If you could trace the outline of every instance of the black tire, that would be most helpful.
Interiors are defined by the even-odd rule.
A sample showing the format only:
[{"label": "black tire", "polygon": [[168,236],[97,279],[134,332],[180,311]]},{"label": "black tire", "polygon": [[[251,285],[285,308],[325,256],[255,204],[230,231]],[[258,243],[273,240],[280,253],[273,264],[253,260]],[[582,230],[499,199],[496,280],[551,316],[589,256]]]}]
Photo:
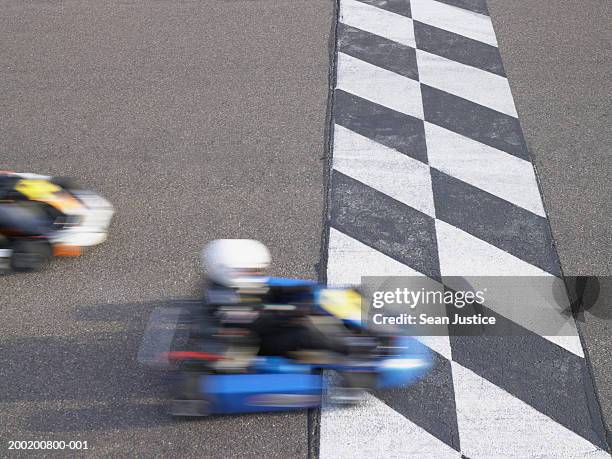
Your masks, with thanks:
[{"label": "black tire", "polygon": [[200,417],[210,415],[211,404],[201,392],[200,387],[200,378],[204,373],[190,371],[182,371],[175,382],[175,395],[171,400],[167,407],[168,414],[178,417]]},{"label": "black tire", "polygon": [[203,417],[211,415],[210,408],[210,404],[207,400],[201,399],[175,399],[170,401],[167,407],[167,413],[172,416],[189,418],[194,417]]},{"label": "black tire", "polygon": [[12,241],[11,247],[12,251],[10,262],[11,267],[14,271],[21,272],[34,271],[42,268],[50,259],[52,255],[52,251],[48,242],[40,239],[17,239]]}]

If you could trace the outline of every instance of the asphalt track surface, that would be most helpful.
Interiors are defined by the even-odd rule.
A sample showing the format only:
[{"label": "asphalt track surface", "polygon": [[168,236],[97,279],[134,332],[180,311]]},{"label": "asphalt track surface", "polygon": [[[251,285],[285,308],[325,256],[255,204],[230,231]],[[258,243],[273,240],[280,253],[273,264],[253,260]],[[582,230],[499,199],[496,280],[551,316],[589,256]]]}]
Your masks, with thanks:
[{"label": "asphalt track surface", "polygon": [[[88,439],[92,455],[180,455],[305,456],[308,448],[308,420],[305,414],[240,416],[176,423],[160,412],[157,380],[136,367],[135,357],[148,312],[169,297],[196,295],[199,275],[197,252],[205,241],[218,237],[258,237],[272,247],[276,274],[316,278],[320,251],[325,113],[327,101],[328,43],[332,13],[332,1],[223,1],[189,2],[30,2],[2,1],[0,23],[0,165],[4,168],[74,176],[112,201],[118,210],[109,242],[80,259],[57,260],[46,272],[0,278],[0,456],[8,439]],[[566,273],[610,275],[609,210],[610,129],[610,2],[594,1],[489,1],[489,7],[528,145],[534,157],[561,262]],[[582,330],[595,373],[601,403],[609,420],[612,413],[609,322],[588,316]]]},{"label": "asphalt track surface", "polygon": [[305,457],[308,449],[308,417],[306,413],[235,416],[180,423],[161,412],[159,378],[141,371],[135,358],[149,312],[167,298],[197,295],[199,276],[199,251],[205,242],[219,237],[253,237],[271,247],[275,274],[316,279],[322,233],[325,123],[328,92],[328,42],[334,5],[326,0],[224,1],[96,1],[34,2],[1,1],[0,28],[0,168],[72,176],[110,200],[118,210],[108,242],[79,259],[61,259],[41,273],[0,277],[0,456],[7,454],[8,440],[87,440],[91,456],[253,456]]}]

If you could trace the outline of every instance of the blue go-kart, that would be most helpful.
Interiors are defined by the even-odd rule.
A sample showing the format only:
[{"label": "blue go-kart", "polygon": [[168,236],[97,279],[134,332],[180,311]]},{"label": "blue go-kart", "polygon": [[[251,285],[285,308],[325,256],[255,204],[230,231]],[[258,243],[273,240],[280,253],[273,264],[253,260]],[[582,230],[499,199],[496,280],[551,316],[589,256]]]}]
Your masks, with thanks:
[{"label": "blue go-kart", "polygon": [[[174,416],[204,416],[214,414],[222,414],[293,410],[319,407],[323,403],[353,403],[359,401],[364,390],[407,386],[424,376],[432,366],[432,352],[419,341],[409,336],[390,336],[365,330],[361,320],[361,295],[354,289],[331,288],[304,281],[270,278],[269,283],[271,287],[305,286],[313,315],[325,323],[323,330],[329,332],[325,327],[332,323],[334,339],[344,339],[351,343],[358,343],[356,352],[330,359],[291,358],[277,355],[260,355],[248,345],[235,340],[229,345],[217,327],[202,327],[201,316],[206,316],[206,305],[199,304],[189,312],[184,307],[176,331],[187,325],[187,331],[197,322],[200,335],[195,346],[189,336],[180,343],[179,332],[174,332],[171,349],[158,353],[154,363],[171,372],[174,390],[168,411]],[[194,315],[201,318],[194,320]]]}]

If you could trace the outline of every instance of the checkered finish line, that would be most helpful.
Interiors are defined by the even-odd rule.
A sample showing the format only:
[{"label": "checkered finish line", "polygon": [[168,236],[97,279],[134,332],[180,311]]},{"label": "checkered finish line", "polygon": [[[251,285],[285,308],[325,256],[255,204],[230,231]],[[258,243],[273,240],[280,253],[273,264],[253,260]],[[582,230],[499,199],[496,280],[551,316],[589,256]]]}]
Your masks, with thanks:
[{"label": "checkered finish line", "polygon": [[[499,52],[485,0],[341,0],[337,33],[337,79],[333,109],[333,168],[331,174],[329,248],[327,274],[329,284],[359,283],[362,276],[424,275],[438,282],[443,276],[560,276],[560,269],[536,179]],[[529,333],[528,317],[524,323],[507,323],[522,332],[507,338],[461,337],[431,337],[423,341],[435,351],[436,365],[428,377],[410,388],[374,394],[362,405],[349,409],[322,408],[320,431],[320,454],[322,458],[363,457],[473,458],[508,457],[609,457],[600,412],[574,321],[569,322],[570,331],[554,337]],[[556,311],[550,311],[550,321],[568,321]]]}]

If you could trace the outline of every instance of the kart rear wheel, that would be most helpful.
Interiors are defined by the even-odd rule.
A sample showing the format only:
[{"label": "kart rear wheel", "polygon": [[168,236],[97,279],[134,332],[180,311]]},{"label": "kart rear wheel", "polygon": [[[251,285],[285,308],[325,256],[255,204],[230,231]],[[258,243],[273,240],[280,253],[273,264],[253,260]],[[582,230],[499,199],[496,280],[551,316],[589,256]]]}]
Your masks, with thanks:
[{"label": "kart rear wheel", "polygon": [[52,251],[48,242],[38,239],[17,239],[12,241],[11,247],[12,251],[10,261],[11,268],[15,271],[21,272],[38,270],[44,266],[50,259],[52,255]]},{"label": "kart rear wheel", "polygon": [[200,417],[209,415],[211,411],[211,406],[210,401],[206,399],[205,395],[201,393],[200,386],[200,379],[205,373],[197,371],[186,371],[184,370],[179,373],[176,383],[176,389],[167,409],[168,413],[173,416],[184,417]]},{"label": "kart rear wheel", "polygon": [[173,399],[168,406],[168,413],[173,416],[180,417],[199,417],[208,416],[210,413],[210,404],[207,400],[201,399]]}]

